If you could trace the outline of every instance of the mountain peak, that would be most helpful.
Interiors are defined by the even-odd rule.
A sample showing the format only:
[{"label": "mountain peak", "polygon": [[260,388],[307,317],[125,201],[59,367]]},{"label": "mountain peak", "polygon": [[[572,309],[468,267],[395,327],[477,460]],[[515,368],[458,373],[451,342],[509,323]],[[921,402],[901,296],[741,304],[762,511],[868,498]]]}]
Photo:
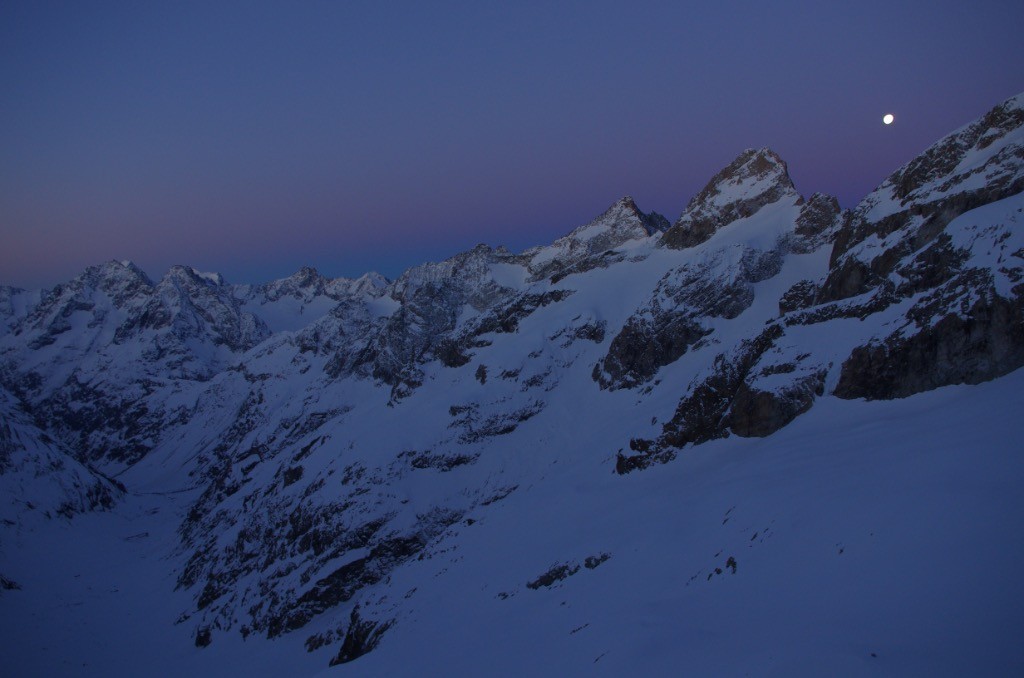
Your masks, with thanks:
[{"label": "mountain peak", "polygon": [[640,217],[643,215],[632,196],[627,195],[621,198],[612,204],[604,214],[619,213],[631,214]]},{"label": "mountain peak", "polygon": [[[607,208],[601,215],[570,233],[565,239],[580,242],[588,241],[602,235],[616,233],[629,237],[625,239],[648,236],[668,228],[669,223],[663,216],[654,212],[646,213],[640,210],[632,196],[624,196]],[[623,238],[612,238],[620,240]]]},{"label": "mountain peak", "polygon": [[219,273],[204,272],[187,265],[173,265],[168,270],[161,282],[193,287],[197,285],[219,287],[223,286],[227,283]]},{"label": "mountain peak", "polygon": [[789,176],[786,164],[778,154],[768,148],[744,150],[728,165],[716,174],[690,202],[678,220],[666,233],[663,242],[670,248],[681,249],[695,246],[707,240],[720,228],[735,220],[752,216],[764,206],[786,199],[796,202],[802,201]]},{"label": "mountain peak", "polygon": [[637,225],[641,226],[647,235],[666,230],[669,226],[669,222],[661,215],[655,212],[645,213],[640,210],[633,197],[628,195],[621,198],[614,203],[600,216],[582,229],[585,229],[596,224],[608,224],[619,228],[623,227],[635,229]]},{"label": "mountain peak", "polygon": [[286,280],[298,287],[303,288],[325,283],[326,279],[317,269],[309,266],[304,266],[295,273],[285,279]]},{"label": "mountain peak", "polygon": [[90,266],[78,277],[85,279],[94,277],[99,280],[115,280],[127,277],[133,279],[138,278],[143,280],[148,283],[152,282],[143,270],[129,260],[110,260],[102,264]]}]

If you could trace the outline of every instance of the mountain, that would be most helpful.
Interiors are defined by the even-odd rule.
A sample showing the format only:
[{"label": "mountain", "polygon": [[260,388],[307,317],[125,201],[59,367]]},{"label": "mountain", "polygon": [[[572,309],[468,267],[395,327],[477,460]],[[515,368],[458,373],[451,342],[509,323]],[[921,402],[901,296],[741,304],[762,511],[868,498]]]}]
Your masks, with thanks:
[{"label": "mountain", "polygon": [[25,674],[298,673],[663,673],[683,667],[698,673],[1015,673],[1023,669],[1019,577],[1024,551],[1011,536],[1024,517],[1018,490],[1024,471],[1017,448],[1024,339],[1024,105],[1022,94],[944,138],[895,173],[851,211],[825,195],[800,196],[782,159],[770,149],[746,150],[711,179],[672,224],[626,197],[556,242],[519,253],[483,245],[388,280],[376,275],[331,280],[310,268],[266,285],[236,285],[180,265],[155,283],[130,262],[108,262],[46,293],[0,290],[0,484],[11,499],[0,530],[0,637],[8,638],[13,669]]}]

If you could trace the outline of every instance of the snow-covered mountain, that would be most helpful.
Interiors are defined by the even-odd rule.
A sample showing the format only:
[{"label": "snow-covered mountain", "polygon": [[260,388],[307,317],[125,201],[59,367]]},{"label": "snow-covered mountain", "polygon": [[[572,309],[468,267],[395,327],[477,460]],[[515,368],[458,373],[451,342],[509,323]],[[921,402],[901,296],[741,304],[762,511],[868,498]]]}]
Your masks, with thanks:
[{"label": "snow-covered mountain", "polygon": [[782,159],[770,149],[744,151],[691,200],[674,225],[625,198],[551,245],[516,253],[483,245],[389,281],[378,275],[331,280],[310,269],[265,285],[236,285],[181,265],[155,283],[130,262],[109,262],[43,294],[0,288],[0,484],[9,500],[0,530],[0,627],[15,668],[30,676],[250,672],[402,674],[699,672],[732,673],[1011,672],[1023,670],[1020,567],[1024,552],[1011,535],[1022,520],[1019,398],[1024,348],[1024,94],[946,137],[896,172],[851,212],[825,194],[801,198]]}]

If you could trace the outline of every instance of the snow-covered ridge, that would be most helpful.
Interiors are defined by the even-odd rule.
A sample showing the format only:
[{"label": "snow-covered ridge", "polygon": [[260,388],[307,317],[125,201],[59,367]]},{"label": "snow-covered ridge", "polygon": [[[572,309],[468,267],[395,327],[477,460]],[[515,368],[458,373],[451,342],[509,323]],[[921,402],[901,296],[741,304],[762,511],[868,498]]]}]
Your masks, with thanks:
[{"label": "snow-covered ridge", "polygon": [[918,206],[939,201],[952,195],[969,193],[978,189],[997,190],[1011,194],[1021,191],[1024,174],[1020,161],[1024,144],[1024,94],[1009,99],[979,119],[948,135],[931,146],[925,152],[896,171],[858,205],[855,212],[862,219],[874,223],[904,210],[912,203]]}]

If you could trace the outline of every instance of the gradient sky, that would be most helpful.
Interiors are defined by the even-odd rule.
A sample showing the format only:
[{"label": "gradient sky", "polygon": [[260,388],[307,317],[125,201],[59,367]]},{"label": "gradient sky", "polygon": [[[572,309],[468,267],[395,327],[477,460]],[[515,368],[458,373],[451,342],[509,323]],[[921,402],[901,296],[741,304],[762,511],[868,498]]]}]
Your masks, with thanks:
[{"label": "gradient sky", "polygon": [[[1024,2],[799,2],[575,2],[301,2],[57,2],[8,0],[0,4],[0,283],[30,287],[51,286],[108,259],[132,259],[157,279],[175,262],[222,273],[232,282],[265,282],[311,264],[332,277],[377,270],[392,278],[410,265],[448,256],[481,242],[516,250],[550,241],[597,215],[624,194],[674,220],[710,177],[746,147],[770,146],[785,158],[800,192],[828,191],[849,208],[899,166],[942,136],[1024,89]],[[885,112],[897,115],[891,128],[880,123]]]}]

